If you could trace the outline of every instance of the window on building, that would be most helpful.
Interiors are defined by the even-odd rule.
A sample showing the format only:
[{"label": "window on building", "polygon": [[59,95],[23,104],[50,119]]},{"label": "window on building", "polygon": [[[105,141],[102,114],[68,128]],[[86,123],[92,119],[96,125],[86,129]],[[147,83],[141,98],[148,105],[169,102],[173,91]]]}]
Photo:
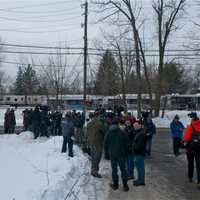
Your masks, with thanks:
[{"label": "window on building", "polygon": [[6,101],[10,101],[10,97],[8,97],[7,96]]},{"label": "window on building", "polygon": [[17,102],[19,100],[15,98],[14,101]]}]

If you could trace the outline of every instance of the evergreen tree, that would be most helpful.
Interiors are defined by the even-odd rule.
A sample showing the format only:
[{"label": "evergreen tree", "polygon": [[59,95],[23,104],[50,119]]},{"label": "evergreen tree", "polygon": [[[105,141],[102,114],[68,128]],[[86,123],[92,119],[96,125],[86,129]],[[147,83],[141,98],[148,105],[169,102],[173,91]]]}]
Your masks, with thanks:
[{"label": "evergreen tree", "polygon": [[18,95],[23,95],[24,93],[23,78],[23,73],[24,73],[21,66],[20,68],[19,66],[18,70],[16,80],[14,84],[14,93]]},{"label": "evergreen tree", "polygon": [[180,64],[174,63],[167,63],[164,65],[163,72],[163,83],[162,81],[163,87],[163,91],[161,91],[165,94],[178,93],[185,93],[188,89],[188,83],[187,76],[184,69]]},{"label": "evergreen tree", "polygon": [[96,90],[96,94],[105,95],[116,95],[119,91],[119,69],[117,64],[116,63],[115,59],[112,54],[108,49],[103,56],[102,61],[101,59],[100,63],[96,77],[96,82],[95,86]]},{"label": "evergreen tree", "polygon": [[37,93],[39,85],[39,82],[36,75],[36,71],[32,69],[31,65],[28,65],[27,69],[26,67],[23,74],[23,82],[24,94],[28,95],[35,94]]}]

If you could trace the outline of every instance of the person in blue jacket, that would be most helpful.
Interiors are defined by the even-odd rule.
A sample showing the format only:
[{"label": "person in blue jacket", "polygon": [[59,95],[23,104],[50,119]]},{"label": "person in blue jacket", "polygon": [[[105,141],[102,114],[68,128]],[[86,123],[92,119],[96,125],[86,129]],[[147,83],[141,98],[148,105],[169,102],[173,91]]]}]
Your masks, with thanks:
[{"label": "person in blue jacket", "polygon": [[180,116],[176,115],[170,125],[171,133],[173,141],[173,148],[174,154],[175,156],[179,156],[180,155],[180,151],[179,151],[181,143],[183,136],[184,127],[182,123],[179,119],[179,117]]}]

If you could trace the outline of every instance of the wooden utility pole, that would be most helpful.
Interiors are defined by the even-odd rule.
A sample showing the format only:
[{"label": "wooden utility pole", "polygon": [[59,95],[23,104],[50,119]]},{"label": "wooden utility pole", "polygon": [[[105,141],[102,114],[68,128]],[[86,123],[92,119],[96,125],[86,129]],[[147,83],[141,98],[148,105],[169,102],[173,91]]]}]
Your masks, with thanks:
[{"label": "wooden utility pole", "polygon": [[86,105],[87,101],[86,103],[87,93],[87,65],[88,49],[88,39],[87,34],[88,18],[88,4],[87,0],[86,1],[84,5],[85,7],[85,14],[84,12],[85,17],[84,28],[84,81],[83,92],[84,106],[83,110],[84,114],[85,117],[86,111]]}]

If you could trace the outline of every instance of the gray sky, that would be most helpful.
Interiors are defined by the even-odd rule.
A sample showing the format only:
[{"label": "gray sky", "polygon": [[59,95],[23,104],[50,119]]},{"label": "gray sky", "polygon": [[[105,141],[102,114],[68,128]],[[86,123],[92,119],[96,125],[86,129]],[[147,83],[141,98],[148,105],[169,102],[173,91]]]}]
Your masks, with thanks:
[{"label": "gray sky", "polygon": [[[84,21],[84,8],[81,8],[81,4],[85,2],[84,0],[28,0],[30,1],[22,0],[0,0],[1,7],[0,10],[0,36],[5,43],[22,44],[48,46],[58,46],[83,47],[83,29],[81,25]],[[199,6],[196,5],[195,0],[188,0],[186,9],[187,13],[184,18],[180,20],[181,30],[173,35],[175,39],[171,39],[168,48],[173,49],[184,49],[183,44],[189,44],[189,37],[195,33],[198,35],[198,31],[193,28],[192,21],[197,21],[198,11]],[[143,9],[141,15],[146,19],[145,24],[141,30],[145,36],[145,40],[146,48],[151,49],[156,49],[155,36],[155,26],[151,26],[154,24],[153,15],[151,4],[152,0],[133,0],[133,2],[138,1],[139,4],[143,4]],[[89,45],[93,46],[93,40],[103,38],[100,29],[108,32],[117,31],[112,26],[103,24],[94,24],[98,17],[93,11],[89,3],[89,28],[88,32],[89,38]],[[29,62],[31,58],[23,55],[10,55],[3,54],[6,61],[20,62],[22,61]],[[10,76],[15,76],[17,67],[14,65],[2,63],[3,67]],[[47,56],[33,56],[36,63],[40,62],[45,63],[47,60]],[[73,59],[69,58],[71,64],[78,63],[77,65],[82,65],[82,59],[74,56]],[[17,50],[26,51],[27,49],[9,47],[5,47],[4,50]],[[29,49],[33,51],[47,52],[51,50]],[[193,65],[198,61],[193,61]],[[95,58],[94,60],[91,62],[95,62]]]}]

